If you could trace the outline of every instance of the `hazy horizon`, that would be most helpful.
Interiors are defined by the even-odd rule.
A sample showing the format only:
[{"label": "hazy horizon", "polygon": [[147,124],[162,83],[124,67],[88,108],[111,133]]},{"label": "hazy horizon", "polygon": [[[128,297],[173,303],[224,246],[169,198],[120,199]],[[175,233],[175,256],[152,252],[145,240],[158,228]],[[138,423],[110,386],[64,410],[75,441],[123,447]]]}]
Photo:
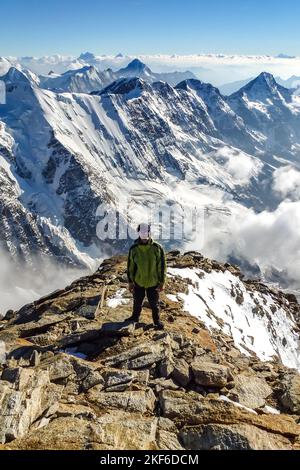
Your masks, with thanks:
[{"label": "hazy horizon", "polygon": [[268,72],[283,79],[287,79],[291,77],[300,75],[300,57],[290,57],[282,55],[274,56],[226,55],[222,54],[172,55],[147,55],[143,54],[129,55],[99,55],[92,52],[83,52],[78,56],[66,56],[58,54],[50,56],[41,56],[37,57],[29,55],[20,57],[14,57],[6,55],[0,55],[0,76],[7,72],[10,66],[19,64],[37,74],[47,74],[51,71],[59,74],[71,70],[78,69],[86,65],[95,65],[100,71],[110,68],[117,70],[128,65],[131,60],[137,58],[150,67],[153,72],[190,71],[198,78],[217,86],[237,81],[248,80],[258,75],[262,72]]}]

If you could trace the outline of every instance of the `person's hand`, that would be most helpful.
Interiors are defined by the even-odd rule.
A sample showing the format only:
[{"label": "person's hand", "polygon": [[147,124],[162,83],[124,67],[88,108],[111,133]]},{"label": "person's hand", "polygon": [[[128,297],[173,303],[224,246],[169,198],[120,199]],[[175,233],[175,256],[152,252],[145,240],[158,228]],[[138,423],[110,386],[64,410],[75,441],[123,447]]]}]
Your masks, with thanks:
[{"label": "person's hand", "polygon": [[165,284],[160,284],[158,288],[159,292],[163,292],[165,289]]},{"label": "person's hand", "polygon": [[129,283],[129,290],[132,294],[134,290],[134,284],[133,283]]}]

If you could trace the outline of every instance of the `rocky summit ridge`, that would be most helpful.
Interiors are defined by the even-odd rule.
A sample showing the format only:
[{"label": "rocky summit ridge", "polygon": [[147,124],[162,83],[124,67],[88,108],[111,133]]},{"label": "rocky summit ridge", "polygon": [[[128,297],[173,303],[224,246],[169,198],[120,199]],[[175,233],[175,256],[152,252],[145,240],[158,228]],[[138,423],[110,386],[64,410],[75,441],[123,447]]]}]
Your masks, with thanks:
[{"label": "rocky summit ridge", "polygon": [[[182,254],[175,251],[168,253],[169,272],[166,290],[162,295],[161,304],[165,331],[158,331],[151,326],[151,313],[146,304],[139,325],[124,322],[131,312],[131,296],[127,289],[125,255],[105,260],[94,274],[80,279],[67,287],[24,307],[18,312],[8,312],[0,324],[0,341],[5,350],[0,359],[0,448],[4,450],[15,449],[92,449],[101,450],[124,449],[163,450],[198,449],[275,449],[298,450],[300,446],[300,376],[297,369],[284,366],[284,348],[289,348],[291,334],[299,338],[300,306],[293,296],[279,292],[257,281],[245,280],[239,269],[232,265],[209,260],[196,252]],[[247,319],[265,318],[271,341],[278,353],[264,361],[237,336],[232,322],[229,335],[222,319],[222,298],[214,311],[205,295],[205,282],[213,276],[217,279],[211,289],[211,302],[218,299],[218,281],[223,274],[232,284],[229,294],[243,316],[247,309]],[[276,341],[276,311],[291,324],[290,337],[286,337],[280,349]],[[199,276],[199,298],[203,304],[198,313],[189,309],[189,301],[196,291],[195,280],[186,274],[192,272]],[[252,299],[256,307],[249,314],[247,296]],[[218,327],[209,325],[208,319],[219,320]],[[236,314],[231,306],[232,318]]]}]

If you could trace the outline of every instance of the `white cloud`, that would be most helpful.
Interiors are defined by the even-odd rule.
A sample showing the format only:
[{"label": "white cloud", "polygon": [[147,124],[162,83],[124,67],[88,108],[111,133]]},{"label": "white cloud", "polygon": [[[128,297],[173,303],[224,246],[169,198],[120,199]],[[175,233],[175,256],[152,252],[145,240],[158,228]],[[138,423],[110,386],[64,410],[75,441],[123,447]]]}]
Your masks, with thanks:
[{"label": "white cloud", "polygon": [[273,177],[273,187],[274,191],[284,198],[288,198],[295,201],[300,199],[300,172],[291,166],[285,166],[275,170]]},{"label": "white cloud", "polygon": [[283,78],[288,78],[292,75],[299,75],[300,57],[286,59],[269,56],[250,56],[214,54],[187,55],[183,56],[179,55],[171,56],[164,55],[156,56],[141,56],[140,58],[149,64],[156,68],[165,67],[176,69],[195,69],[199,68],[199,76],[203,75],[204,79],[210,76],[212,77],[212,81],[218,84],[246,79],[257,75],[262,71],[266,71],[274,74],[279,75]]},{"label": "white cloud", "polygon": [[216,151],[214,155],[215,160],[223,164],[226,170],[233,179],[235,184],[242,185],[247,185],[250,181],[251,177],[258,175],[263,165],[259,160],[237,149],[232,148],[224,146]]},{"label": "white cloud", "polygon": [[212,220],[205,225],[205,243],[203,251],[207,254],[218,259],[225,259],[232,254],[239,258],[245,259],[253,265],[258,264],[264,273],[274,268],[282,272],[286,272],[286,282],[292,281],[296,282],[299,289],[300,275],[300,202],[285,201],[280,204],[274,212],[264,211],[256,213],[251,209],[240,209],[228,219],[226,223],[215,225]]},{"label": "white cloud", "polygon": [[259,213],[238,204],[230,204],[231,212],[224,213],[220,210],[210,211],[209,217],[205,219],[204,236],[204,244],[200,238],[185,246],[186,250],[194,249],[199,250],[206,256],[221,261],[227,261],[230,256],[234,256],[238,259],[247,261],[253,266],[258,265],[267,278],[275,270],[281,274],[282,285],[288,285],[292,288],[299,289],[300,277],[300,201],[284,201],[273,211],[265,210]]},{"label": "white cloud", "polygon": [[88,271],[63,267],[48,259],[41,260],[37,260],[29,266],[22,266],[17,264],[2,250],[0,250],[0,318],[5,314],[8,309],[18,309],[24,305],[38,299],[42,296],[48,294],[57,289],[61,289],[74,280],[88,273]]}]

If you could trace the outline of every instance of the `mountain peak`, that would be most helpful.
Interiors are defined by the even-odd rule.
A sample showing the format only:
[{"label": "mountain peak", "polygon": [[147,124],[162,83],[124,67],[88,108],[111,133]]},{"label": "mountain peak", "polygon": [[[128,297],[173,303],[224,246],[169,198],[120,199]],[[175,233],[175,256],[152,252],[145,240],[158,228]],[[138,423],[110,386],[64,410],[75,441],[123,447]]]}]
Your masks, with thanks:
[{"label": "mountain peak", "polygon": [[280,98],[284,97],[285,100],[289,100],[291,95],[290,91],[286,88],[278,84],[275,79],[273,75],[267,72],[262,72],[258,76],[248,83],[238,91],[231,95],[233,97],[243,95],[247,95],[255,100],[259,99],[274,98]]},{"label": "mountain peak", "polygon": [[279,85],[276,81],[273,75],[267,72],[262,72],[255,78],[245,85],[241,90],[245,91],[249,91],[253,89],[255,91],[260,90],[264,90],[274,92],[272,93],[276,92]]},{"label": "mountain peak", "polygon": [[189,89],[197,91],[198,90],[205,90],[218,91],[219,93],[219,90],[211,84],[203,82],[201,81],[202,80],[190,78],[192,79],[187,79],[179,83],[175,88],[180,89],[182,89],[188,91]]},{"label": "mountain peak", "polygon": [[201,80],[197,79],[188,79],[179,83],[175,88],[187,91],[194,91],[199,94],[203,97],[205,94],[205,96],[210,95],[210,96],[215,95],[221,96],[221,94],[218,88],[214,87],[212,84],[203,82]]},{"label": "mountain peak", "polygon": [[296,57],[297,56],[293,56],[285,53],[281,53],[279,54],[275,57],[282,59],[295,59]]},{"label": "mountain peak", "polygon": [[137,58],[133,60],[128,64],[127,69],[133,70],[138,70],[142,71],[146,69],[147,66],[141,61]]},{"label": "mountain peak", "polygon": [[262,83],[264,83],[269,86],[276,86],[278,85],[274,77],[271,73],[266,72],[262,72],[262,73],[258,75],[254,81]]},{"label": "mountain peak", "polygon": [[2,78],[5,80],[14,81],[18,80],[17,81],[21,80],[24,81],[28,81],[28,79],[24,72],[21,70],[15,67],[11,67],[4,77]]},{"label": "mountain peak", "polygon": [[9,70],[2,78],[3,81],[7,82],[33,84],[37,84],[39,81],[38,77],[35,74],[28,70],[20,69],[16,67],[12,66]]},{"label": "mountain peak", "polygon": [[186,79],[179,83],[175,88],[177,89],[181,89],[187,91],[189,88],[196,89],[203,84],[202,83],[200,80],[196,79]]},{"label": "mountain peak", "polygon": [[121,76],[139,76],[149,74],[151,74],[151,70],[142,62],[138,59],[137,58],[133,60],[127,65],[127,67],[120,69],[118,73],[120,77]]},{"label": "mountain peak", "polygon": [[79,69],[67,72],[66,73],[66,74],[71,73],[69,74],[86,73],[92,73],[96,72],[97,73],[98,71],[96,67],[92,65],[88,65]]},{"label": "mountain peak", "polygon": [[86,62],[94,61],[96,58],[96,57],[93,53],[87,52],[85,52],[80,55],[78,59],[81,60],[85,61]]}]

